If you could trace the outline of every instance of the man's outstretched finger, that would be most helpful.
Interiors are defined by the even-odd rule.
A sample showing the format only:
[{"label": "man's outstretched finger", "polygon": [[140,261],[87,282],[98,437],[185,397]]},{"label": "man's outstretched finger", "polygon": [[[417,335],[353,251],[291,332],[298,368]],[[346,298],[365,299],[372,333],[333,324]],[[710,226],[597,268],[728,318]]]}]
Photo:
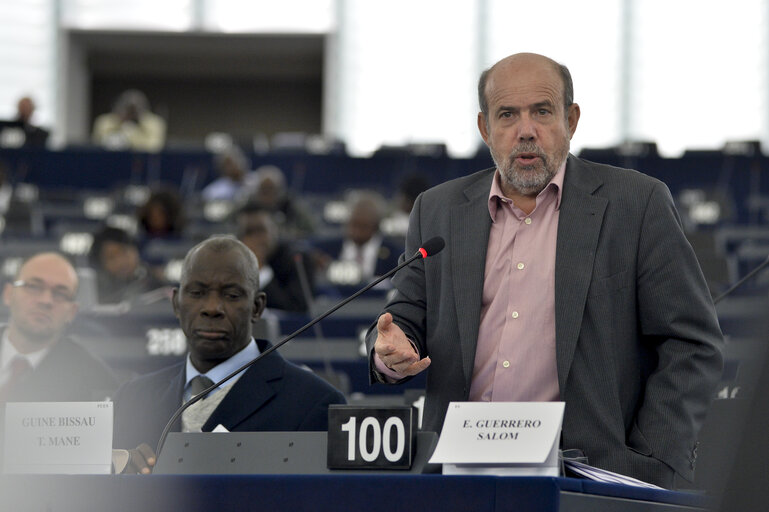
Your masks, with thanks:
[{"label": "man's outstretched finger", "polygon": [[414,376],[423,371],[429,367],[431,363],[430,357],[426,357],[407,367],[402,373],[409,376]]},{"label": "man's outstretched finger", "polygon": [[377,329],[380,333],[384,330],[390,325],[392,324],[392,315],[389,313],[385,313],[380,315],[377,322]]}]

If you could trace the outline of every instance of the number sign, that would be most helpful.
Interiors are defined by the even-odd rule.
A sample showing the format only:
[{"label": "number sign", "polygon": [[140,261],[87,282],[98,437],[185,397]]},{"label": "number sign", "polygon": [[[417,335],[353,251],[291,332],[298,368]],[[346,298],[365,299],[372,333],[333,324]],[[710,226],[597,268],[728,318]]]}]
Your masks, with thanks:
[{"label": "number sign", "polygon": [[416,445],[416,430],[417,412],[415,408],[410,406],[395,406],[391,407],[367,406],[330,405],[329,410],[329,420],[327,466],[332,469],[410,469]]}]

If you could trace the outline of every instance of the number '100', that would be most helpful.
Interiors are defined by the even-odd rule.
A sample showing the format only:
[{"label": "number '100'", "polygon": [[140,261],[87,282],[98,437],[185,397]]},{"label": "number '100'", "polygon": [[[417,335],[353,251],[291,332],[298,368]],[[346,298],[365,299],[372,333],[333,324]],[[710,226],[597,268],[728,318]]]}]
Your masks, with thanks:
[{"label": "number '100'", "polygon": [[[371,462],[377,459],[382,449],[387,460],[391,462],[397,462],[403,456],[405,447],[405,429],[402,419],[397,417],[389,417],[382,428],[378,419],[367,415],[361,422],[358,443],[362,459],[367,462]],[[349,461],[355,460],[356,435],[356,417],[352,416],[348,421],[341,426],[341,430],[348,433],[348,450],[347,457]],[[391,450],[391,436],[394,428],[396,439],[395,451]],[[369,430],[371,430],[372,447],[370,451],[368,447]]]}]

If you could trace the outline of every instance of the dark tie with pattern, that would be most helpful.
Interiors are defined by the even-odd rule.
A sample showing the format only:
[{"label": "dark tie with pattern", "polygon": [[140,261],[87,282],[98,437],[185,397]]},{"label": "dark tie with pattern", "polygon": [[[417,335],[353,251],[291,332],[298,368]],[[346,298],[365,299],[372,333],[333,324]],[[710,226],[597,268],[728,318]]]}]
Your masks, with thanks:
[{"label": "dark tie with pattern", "polygon": [[16,385],[26,373],[32,370],[32,368],[29,362],[26,358],[17,356],[11,361],[10,370],[10,377],[2,387],[0,387],[0,403],[5,402],[13,389]]},{"label": "dark tie with pattern", "polygon": [[191,380],[190,383],[189,389],[191,393],[190,397],[193,397],[200,393],[215,383],[212,380],[206,376],[202,375],[198,375]]}]

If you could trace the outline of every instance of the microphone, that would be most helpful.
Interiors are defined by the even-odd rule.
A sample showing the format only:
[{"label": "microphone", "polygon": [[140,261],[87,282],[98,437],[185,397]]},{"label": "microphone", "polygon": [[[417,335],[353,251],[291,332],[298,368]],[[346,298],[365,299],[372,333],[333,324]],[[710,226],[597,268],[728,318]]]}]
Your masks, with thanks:
[{"label": "microphone", "polygon": [[729,295],[735,290],[742,285],[757,273],[769,264],[769,257],[766,259],[744,277],[738,281],[728,289],[715,298],[713,302],[716,304]]},{"label": "microphone", "polygon": [[[421,248],[419,248],[417,252],[421,254],[422,258],[426,258],[434,255],[440,252],[445,246],[445,242],[443,238],[439,236],[436,236],[425,242]],[[398,266],[388,274],[390,275],[418,257],[416,254],[412,259]]]},{"label": "microphone", "polygon": [[156,460],[160,455],[166,438],[175,422],[187,408],[201,400],[213,390],[248,368],[292,339],[301,334],[345,305],[417,259],[423,259],[437,254],[444,248],[445,242],[442,237],[437,236],[430,239],[419,248],[415,254],[347,298],[338,303],[322,314],[309,322],[267,349],[259,354],[258,356],[191,398],[174,413],[166,425],[161,435],[155,452]]}]

